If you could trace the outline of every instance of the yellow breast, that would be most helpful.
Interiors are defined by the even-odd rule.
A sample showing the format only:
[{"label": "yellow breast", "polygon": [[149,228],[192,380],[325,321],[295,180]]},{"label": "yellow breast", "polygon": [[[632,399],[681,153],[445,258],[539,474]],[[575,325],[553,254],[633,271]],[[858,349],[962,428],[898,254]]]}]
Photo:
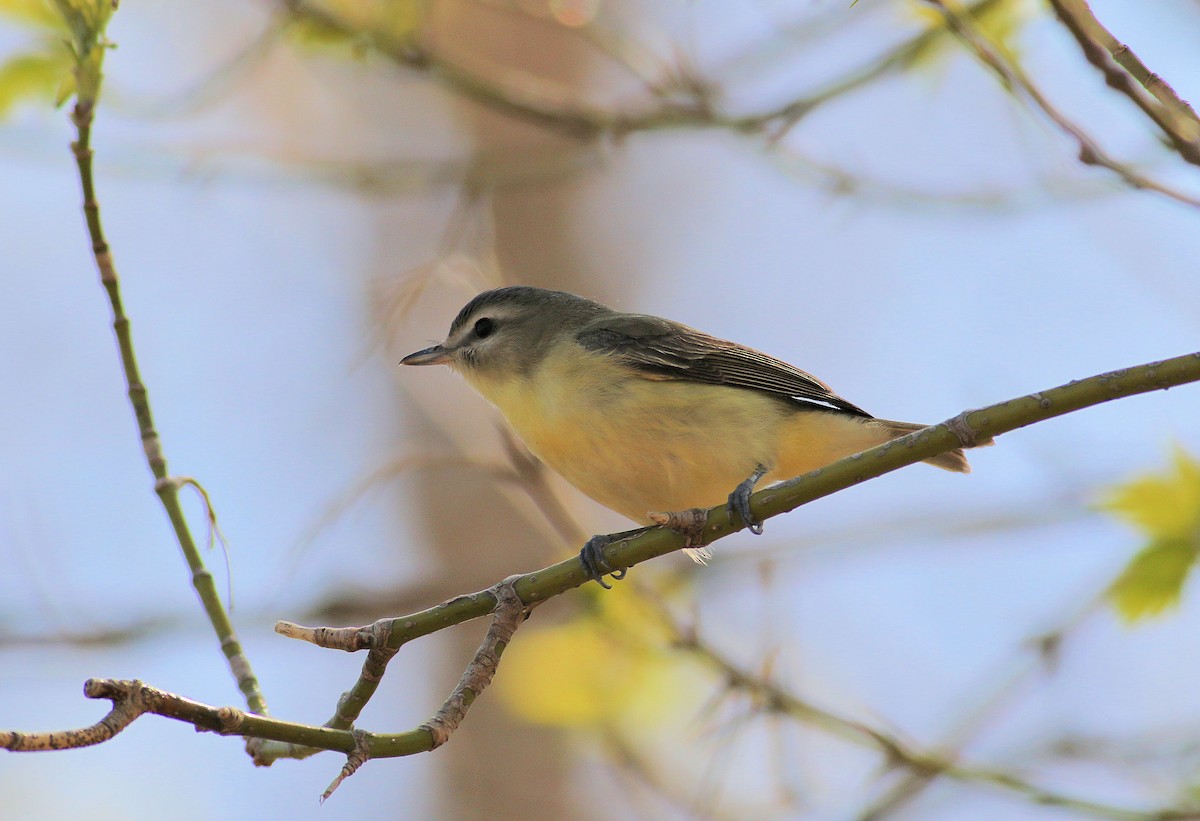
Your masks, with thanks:
[{"label": "yellow breast", "polygon": [[765,482],[789,478],[884,440],[873,428],[843,414],[798,411],[763,393],[731,387],[651,378],[574,345],[564,345],[526,379],[493,380],[468,370],[462,373],[475,388],[502,412],[512,427],[535,455],[590,497],[640,523],[649,523],[646,513],[712,506],[725,502],[730,492],[761,464],[770,469]]}]

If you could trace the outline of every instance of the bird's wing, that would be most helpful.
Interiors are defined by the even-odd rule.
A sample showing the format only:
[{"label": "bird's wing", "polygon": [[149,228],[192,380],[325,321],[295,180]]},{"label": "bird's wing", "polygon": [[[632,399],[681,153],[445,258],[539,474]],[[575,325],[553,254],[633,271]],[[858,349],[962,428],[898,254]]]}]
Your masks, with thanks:
[{"label": "bird's wing", "polygon": [[590,350],[612,355],[651,378],[691,381],[732,386],[764,392],[799,404],[834,409],[869,418],[870,414],[840,397],[817,378],[782,361],[741,345],[716,338],[673,321],[647,315],[615,314],[600,317],[588,323],[577,335],[578,344]]}]

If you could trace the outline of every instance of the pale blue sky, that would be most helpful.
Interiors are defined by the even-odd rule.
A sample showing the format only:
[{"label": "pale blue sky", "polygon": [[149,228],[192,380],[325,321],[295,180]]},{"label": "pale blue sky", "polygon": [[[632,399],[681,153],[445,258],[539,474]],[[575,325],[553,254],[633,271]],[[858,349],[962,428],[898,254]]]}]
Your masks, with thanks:
[{"label": "pale blue sky", "polygon": [[[456,157],[468,148],[437,92],[376,66],[298,59],[282,48],[228,97],[187,116],[149,117],[150,104],[187,88],[257,30],[260,8],[224,1],[210,8],[120,8],[96,138],[100,196],[143,368],[172,469],[206,483],[233,547],[237,624],[278,716],[322,722],[359,660],[274,638],[269,626],[342,585],[390,586],[423,575],[420,531],[409,526],[397,487],[382,488],[317,536],[294,575],[281,572],[329,504],[390,457],[417,447],[393,405],[398,386],[420,378],[440,387],[421,407],[434,413],[482,402],[451,376],[397,371],[394,356],[443,335],[458,293],[439,285],[383,352],[375,343],[367,289],[432,257],[455,198],[450,187],[385,198],[314,183],[271,157]],[[1064,136],[999,95],[992,77],[961,55],[920,78],[895,78],[813,114],[787,138],[789,148],[894,186],[1013,193],[1005,207],[839,197],[806,184],[748,139],[716,131],[640,134],[607,148],[600,166],[573,179],[572,235],[587,273],[638,285],[592,294],[625,309],[661,314],[771,352],[810,371],[879,416],[927,421],[1119,367],[1200,348],[1200,213],[1118,185],[1108,173],[1078,165]],[[1193,386],[1114,403],[1002,437],[993,449],[974,453],[968,479],[916,466],[771,522],[761,541],[744,534],[720,544],[717,566],[699,576],[699,618],[713,640],[751,656],[782,643],[781,674],[814,700],[933,742],[988,684],[1019,663],[1022,642],[1103,586],[1136,549],[1136,535],[1090,509],[1103,487],[1165,464],[1174,443],[1200,454],[1200,388]],[[79,694],[87,676],[135,677],[217,704],[238,698],[205,627],[137,446],[103,298],[84,238],[66,114],[26,106],[0,125],[0,238],[6,274],[0,474],[0,633],[45,635],[168,615],[186,628],[121,649],[0,648],[0,726],[32,730],[85,725],[102,713]],[[113,743],[83,752],[2,758],[0,784],[6,804],[49,817],[373,819],[401,795],[415,817],[434,817],[430,757],[370,763],[318,811],[316,797],[341,764],[332,754],[255,771],[235,741],[196,735],[185,726],[146,718]],[[969,750],[981,760],[1018,765],[1041,738],[1072,733],[1139,737],[1200,724],[1194,693],[1200,604],[1189,594],[1181,611],[1134,631],[1101,614],[1069,643],[1061,670]],[[1055,23],[1043,20],[1022,41],[1048,88],[1118,154],[1200,192],[1200,174],[1179,173],[1133,108],[1104,90]],[[671,4],[639,38],[661,53],[681,42],[702,68],[739,54],[792,6],[777,2],[754,7]],[[1195,6],[1164,2],[1159,19],[1102,1],[1092,5],[1186,96],[1199,100]],[[852,785],[870,774],[873,758],[807,733],[800,754],[813,818],[842,818],[862,802]],[[418,674],[435,648],[408,646],[366,722],[382,730],[419,724],[442,695]],[[939,786],[910,818],[1050,819],[1062,816],[985,791]],[[1056,787],[1136,805],[1162,793],[1097,769],[1058,767]],[[819,53],[782,64],[733,101],[748,108],[773,101],[830,61]],[[945,537],[938,521],[1068,509],[1062,520],[1017,530]],[[761,737],[750,730],[726,760],[735,786],[761,778]],[[782,576],[766,598],[743,552],[777,549]],[[853,534],[902,517],[905,530],[879,544]],[[624,528],[620,518],[583,504],[588,526]],[[134,770],[145,785],[129,791],[118,779]],[[838,55],[876,47],[862,35]]]}]

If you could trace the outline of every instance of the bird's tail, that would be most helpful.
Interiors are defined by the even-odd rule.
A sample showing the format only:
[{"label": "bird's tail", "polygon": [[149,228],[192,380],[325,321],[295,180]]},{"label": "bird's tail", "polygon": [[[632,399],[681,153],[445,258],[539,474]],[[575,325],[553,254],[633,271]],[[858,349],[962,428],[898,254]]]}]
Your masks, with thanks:
[{"label": "bird's tail", "polygon": [[[971,469],[962,448],[941,453],[924,461],[927,463],[952,472],[969,473]],[[926,425],[879,419],[873,421],[879,422],[889,430],[896,438],[923,429]],[[980,444],[992,444],[990,442]]]}]

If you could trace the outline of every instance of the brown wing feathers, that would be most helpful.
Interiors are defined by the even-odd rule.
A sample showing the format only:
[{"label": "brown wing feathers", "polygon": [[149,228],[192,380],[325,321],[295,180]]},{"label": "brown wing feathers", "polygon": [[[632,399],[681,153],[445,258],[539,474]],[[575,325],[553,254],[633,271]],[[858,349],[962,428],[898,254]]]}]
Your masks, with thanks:
[{"label": "brown wing feathers", "polygon": [[765,392],[804,406],[836,410],[868,418],[872,415],[835,394],[829,387],[811,375],[775,358],[749,348],[713,337],[677,323],[651,316],[635,315],[617,315],[599,318],[588,324],[577,336],[578,343],[591,350],[614,354],[630,366],[657,377],[727,385]]}]

